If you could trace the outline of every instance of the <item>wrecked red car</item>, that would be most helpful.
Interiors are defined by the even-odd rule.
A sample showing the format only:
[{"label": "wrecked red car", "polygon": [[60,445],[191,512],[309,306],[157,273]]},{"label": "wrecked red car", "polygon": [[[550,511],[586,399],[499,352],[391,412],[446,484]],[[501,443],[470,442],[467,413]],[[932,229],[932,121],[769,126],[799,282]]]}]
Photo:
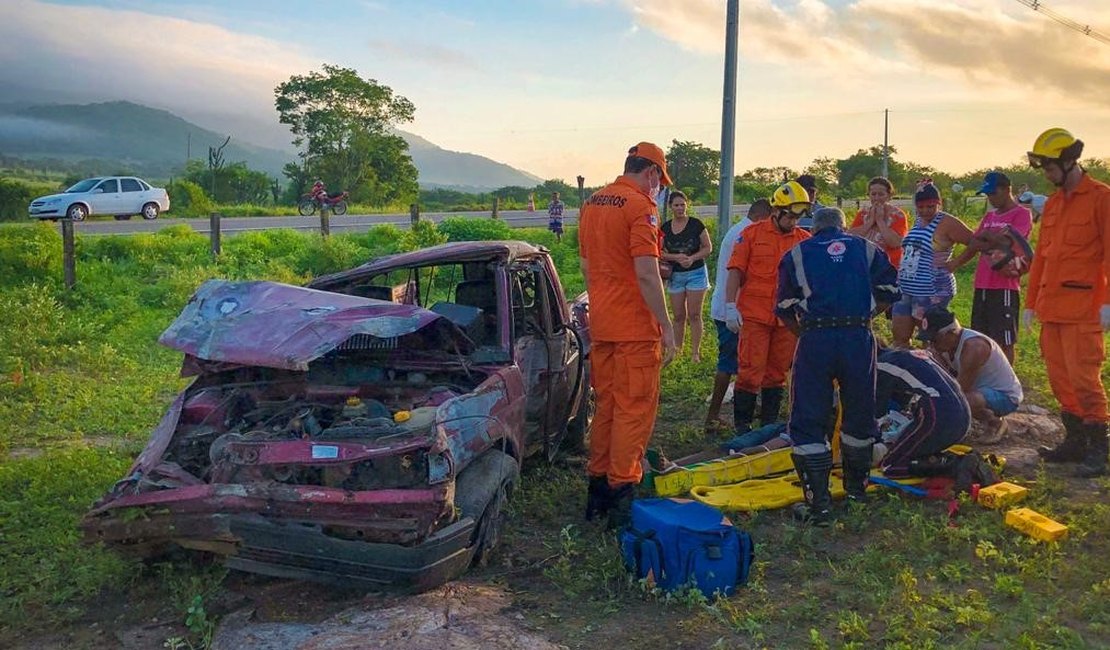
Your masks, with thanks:
[{"label": "wrecked red car", "polygon": [[548,251],[522,242],[472,242],[450,244],[383,258],[300,287],[269,282],[210,281],[201,286],[159,342],[185,354],[182,374],[196,378],[175,400],[128,473],[82,519],[86,539],[149,558],[177,546],[220,554],[231,569],[372,588],[391,586],[420,590],[448,581],[487,557],[497,542],[504,504],[525,457],[554,457],[561,446],[581,444],[590,423],[587,302],[585,294],[568,303]]}]

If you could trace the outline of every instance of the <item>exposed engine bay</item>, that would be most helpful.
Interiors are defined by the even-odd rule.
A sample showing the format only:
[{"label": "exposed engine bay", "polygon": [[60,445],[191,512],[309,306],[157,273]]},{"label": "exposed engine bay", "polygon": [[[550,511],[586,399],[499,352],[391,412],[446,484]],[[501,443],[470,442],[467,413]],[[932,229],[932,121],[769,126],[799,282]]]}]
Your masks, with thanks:
[{"label": "exposed engine bay", "polygon": [[[357,443],[361,446],[392,446],[428,436],[436,425],[440,405],[473,389],[484,376],[462,370],[417,371],[367,365],[365,359],[328,356],[312,366],[307,374],[245,367],[210,377],[187,393],[174,437],[164,458],[206,483],[238,483],[267,482],[334,487],[354,491],[427,485],[430,477],[425,453],[384,454],[354,463],[341,463],[340,446],[311,445],[311,457],[304,457],[305,442]],[[293,443],[284,454],[281,442]]]}]

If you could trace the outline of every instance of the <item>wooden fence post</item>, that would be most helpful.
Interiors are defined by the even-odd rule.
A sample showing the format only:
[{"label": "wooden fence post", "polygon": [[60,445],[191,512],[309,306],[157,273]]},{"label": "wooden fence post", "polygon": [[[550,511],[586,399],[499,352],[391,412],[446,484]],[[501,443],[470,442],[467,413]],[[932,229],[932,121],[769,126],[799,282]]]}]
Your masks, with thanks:
[{"label": "wooden fence post", "polygon": [[420,211],[418,203],[413,203],[409,205],[410,215],[410,223],[413,225],[417,224],[420,220]]},{"label": "wooden fence post", "polygon": [[500,197],[494,197],[493,205],[492,210],[492,219],[499,219]]},{"label": "wooden fence post", "polygon": [[320,212],[320,232],[323,237],[330,237],[330,215],[327,204],[321,201]]},{"label": "wooden fence post", "polygon": [[74,290],[76,283],[75,248],[73,220],[66,218],[61,220],[62,227],[63,249],[63,265],[64,285],[67,290]]},{"label": "wooden fence post", "polygon": [[221,215],[217,211],[210,213],[210,248],[212,257],[216,258],[220,255],[222,250],[221,241]]},{"label": "wooden fence post", "polygon": [[579,200],[579,211],[584,204],[585,199],[584,192],[584,183],[585,179],[583,175],[578,175],[576,179],[577,181]]}]

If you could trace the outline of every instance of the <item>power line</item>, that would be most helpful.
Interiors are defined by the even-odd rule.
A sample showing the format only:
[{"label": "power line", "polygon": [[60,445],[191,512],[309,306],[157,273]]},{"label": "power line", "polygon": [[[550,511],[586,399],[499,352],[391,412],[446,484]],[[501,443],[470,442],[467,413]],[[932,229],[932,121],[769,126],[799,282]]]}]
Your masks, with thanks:
[{"label": "power line", "polygon": [[1038,0],[1016,0],[1020,3],[1034,10],[1047,16],[1058,23],[1088,36],[1105,44],[1110,45],[1110,37],[1094,29],[1088,25],[1083,25],[1052,10],[1046,7]]}]

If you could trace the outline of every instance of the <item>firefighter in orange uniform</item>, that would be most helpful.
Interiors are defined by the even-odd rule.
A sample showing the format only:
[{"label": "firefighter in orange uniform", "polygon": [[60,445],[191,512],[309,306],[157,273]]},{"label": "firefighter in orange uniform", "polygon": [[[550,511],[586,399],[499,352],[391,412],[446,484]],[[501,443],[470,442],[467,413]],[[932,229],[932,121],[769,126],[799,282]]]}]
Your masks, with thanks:
[{"label": "firefighter in orange uniform", "polygon": [[582,206],[579,224],[580,263],[590,299],[591,383],[595,391],[596,409],[590,435],[586,519],[607,514],[610,527],[618,527],[628,522],[634,486],[642,479],[642,462],[654,425],[658,403],[661,367],[669,363],[675,354],[674,333],[668,316],[659,267],[659,223],[655,200],[661,185],[671,185],[664,153],[656,144],[641,142],[629,150],[621,177],[592,195]]},{"label": "firefighter in orange uniform", "polygon": [[739,436],[751,429],[757,399],[761,401],[760,421],[763,426],[777,421],[784,391],[785,380],[793,359],[797,338],[774,314],[779,262],[784,254],[800,242],[810,238],[809,233],[797,227],[798,220],[808,214],[811,206],[810,198],[805,188],[795,181],[790,181],[778,188],[772,195],[771,204],[773,211],[771,218],[748,227],[734,247],[727,267],[729,272],[725,296],[735,296],[735,305],[729,307],[726,323],[732,331],[743,331],[738,348],[738,367],[733,400],[736,432]]},{"label": "firefighter in orange uniform", "polygon": [[1065,426],[1065,439],[1057,448],[1041,450],[1046,460],[1057,462],[1079,462],[1078,476],[1089,477],[1107,475],[1109,451],[1107,397],[1099,374],[1105,355],[1103,333],[1110,329],[1110,186],[1092,179],[1078,163],[1084,144],[1063,128],[1052,128],[1039,135],[1027,157],[1031,166],[1042,170],[1046,179],[1058,187],[1045,203],[1040,234],[1030,274],[1024,324],[1031,328],[1034,317],[1042,322],[1040,343],[1052,391],[1061,404],[1061,418]]}]

